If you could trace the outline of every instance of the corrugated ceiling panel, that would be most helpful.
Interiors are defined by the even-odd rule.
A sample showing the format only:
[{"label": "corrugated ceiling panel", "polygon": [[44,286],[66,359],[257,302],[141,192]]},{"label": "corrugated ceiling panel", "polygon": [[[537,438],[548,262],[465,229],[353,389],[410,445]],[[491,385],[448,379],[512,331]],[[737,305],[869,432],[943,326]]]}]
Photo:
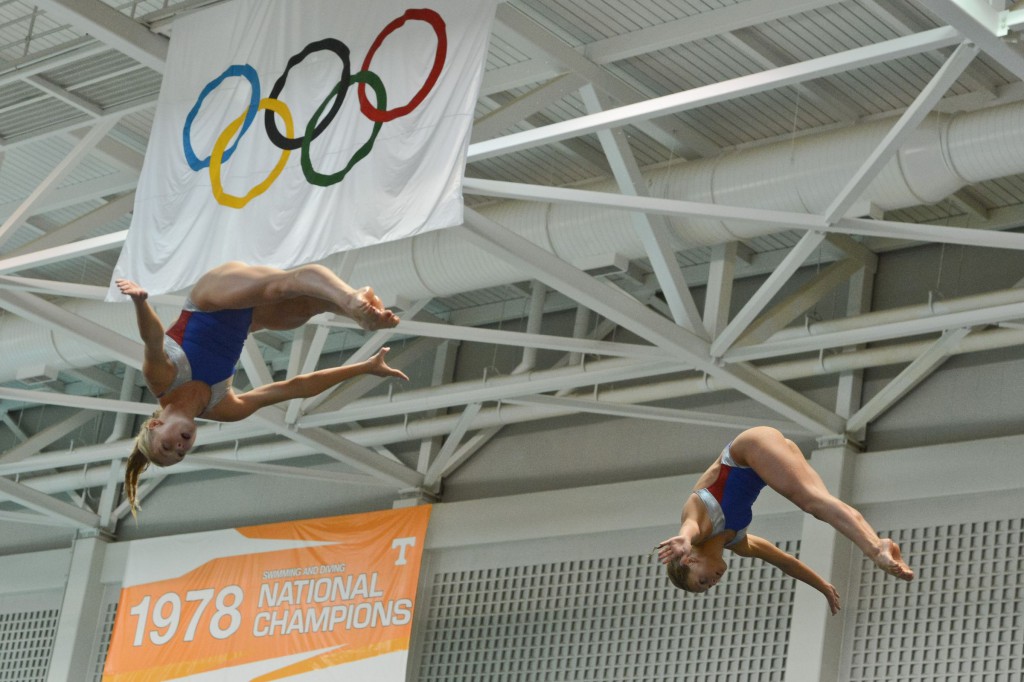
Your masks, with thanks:
[{"label": "corrugated ceiling panel", "polygon": [[55,98],[35,101],[5,113],[0,121],[0,137],[11,138],[30,135],[31,133],[61,124],[79,121],[85,122],[91,119],[77,109]]},{"label": "corrugated ceiling panel", "polygon": [[71,143],[58,137],[13,148],[5,152],[4,162],[0,167],[0,206],[13,202],[19,202],[29,195],[41,181],[67,154],[71,148]]},{"label": "corrugated ceiling panel", "polygon": [[101,108],[106,109],[130,102],[150,100],[156,100],[160,90],[161,76],[156,72],[144,67],[139,68],[127,74],[120,74],[94,82],[87,86],[74,88],[73,92],[89,101],[97,103]]},{"label": "corrugated ceiling panel", "polygon": [[1024,194],[1024,175],[1015,175],[978,184],[971,187],[971,193],[983,202],[987,208],[1001,208],[1020,204],[1020,199]]},{"label": "corrugated ceiling panel", "polygon": [[24,2],[15,2],[4,5],[0,13],[0,58],[7,60],[16,60],[80,37],[82,34],[70,28],[67,23],[55,19],[42,12],[36,12],[33,4]]},{"label": "corrugated ceiling panel", "polygon": [[7,114],[9,109],[15,108],[19,105],[33,100],[37,100],[48,96],[41,92],[39,89],[21,81],[16,81],[5,85],[0,91],[0,128],[3,128],[3,119]]},{"label": "corrugated ceiling panel", "polygon": [[49,81],[65,88],[71,88],[96,79],[105,78],[139,66],[136,61],[119,52],[111,50],[66,64],[47,71],[42,75]]},{"label": "corrugated ceiling panel", "polygon": [[155,111],[155,107],[127,115],[122,118],[115,130],[117,137],[140,152],[144,152],[152,126]]},{"label": "corrugated ceiling panel", "polygon": [[505,39],[498,31],[492,34],[489,47],[489,51],[486,63],[486,69],[489,70],[520,63],[530,60],[530,56]]}]

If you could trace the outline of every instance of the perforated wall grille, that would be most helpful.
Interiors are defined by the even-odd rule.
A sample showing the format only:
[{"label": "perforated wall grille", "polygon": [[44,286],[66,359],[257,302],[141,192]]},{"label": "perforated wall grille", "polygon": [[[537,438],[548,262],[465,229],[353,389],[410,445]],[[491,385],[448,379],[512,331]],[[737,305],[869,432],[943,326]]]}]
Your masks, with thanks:
[{"label": "perforated wall grille", "polygon": [[101,613],[101,619],[98,625],[98,631],[95,645],[93,673],[92,682],[101,682],[102,675],[114,625],[118,603],[115,601],[106,603]]},{"label": "perforated wall grille", "polygon": [[46,679],[59,617],[59,609],[40,610],[0,613],[0,681],[42,682]]},{"label": "perforated wall grille", "polygon": [[[705,596],[682,593],[670,585],[655,560],[647,556],[621,557],[437,573],[431,579],[417,680],[421,682],[518,682],[691,680],[725,682],[763,682],[783,679],[794,582],[763,562],[733,558],[724,582]],[[781,545],[792,554],[798,542]]]},{"label": "perforated wall grille", "polygon": [[855,625],[847,637],[851,649],[850,682],[888,682],[894,679],[909,682],[1021,682],[1024,678],[1024,521],[1020,519],[974,522],[881,533],[896,538],[918,574],[915,581],[907,585],[885,575],[865,559],[862,564]]}]

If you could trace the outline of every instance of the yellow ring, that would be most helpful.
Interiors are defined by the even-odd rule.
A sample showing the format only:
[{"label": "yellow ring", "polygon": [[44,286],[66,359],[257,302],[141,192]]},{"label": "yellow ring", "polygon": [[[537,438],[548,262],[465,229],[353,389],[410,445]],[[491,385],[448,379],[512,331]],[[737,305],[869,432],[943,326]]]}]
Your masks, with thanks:
[{"label": "yellow ring", "polygon": [[[267,178],[253,188],[243,197],[232,195],[225,192],[222,186],[221,175],[222,156],[232,138],[242,126],[246,115],[243,114],[228,125],[217,139],[211,154],[209,169],[213,195],[217,202],[225,206],[238,209],[242,208],[251,200],[266,191],[283,171],[291,151],[283,150],[278,162]],[[290,138],[294,135],[293,122],[290,111],[284,101],[268,98],[260,99],[258,110],[269,110],[281,117],[285,125],[286,136]]]}]

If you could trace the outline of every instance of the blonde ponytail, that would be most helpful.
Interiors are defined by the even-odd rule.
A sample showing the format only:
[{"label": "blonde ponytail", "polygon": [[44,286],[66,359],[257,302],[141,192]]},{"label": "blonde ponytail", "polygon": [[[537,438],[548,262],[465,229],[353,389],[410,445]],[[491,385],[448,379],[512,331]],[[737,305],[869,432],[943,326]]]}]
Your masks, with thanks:
[{"label": "blonde ponytail", "polygon": [[138,503],[138,485],[140,476],[148,467],[150,463],[150,454],[149,427],[150,419],[157,418],[163,411],[158,408],[143,424],[135,440],[134,447],[126,462],[125,468],[124,489],[125,495],[129,503],[132,515],[137,519]]}]

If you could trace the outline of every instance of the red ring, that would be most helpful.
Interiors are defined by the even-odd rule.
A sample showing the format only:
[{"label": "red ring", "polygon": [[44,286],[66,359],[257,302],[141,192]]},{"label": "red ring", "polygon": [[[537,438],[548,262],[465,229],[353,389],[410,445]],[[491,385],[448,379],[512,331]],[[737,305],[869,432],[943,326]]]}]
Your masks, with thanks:
[{"label": "red ring", "polygon": [[359,83],[358,90],[361,113],[375,123],[384,123],[408,114],[420,104],[438,80],[446,58],[447,44],[445,23],[441,16],[432,10],[426,9],[410,9],[387,25],[378,35],[372,44],[364,60],[361,71],[370,71],[370,64],[375,53],[385,39],[409,20],[417,20],[424,21],[432,27],[437,37],[437,46],[433,66],[422,87],[406,105],[388,110],[381,110],[371,104],[366,95],[365,83]]}]

